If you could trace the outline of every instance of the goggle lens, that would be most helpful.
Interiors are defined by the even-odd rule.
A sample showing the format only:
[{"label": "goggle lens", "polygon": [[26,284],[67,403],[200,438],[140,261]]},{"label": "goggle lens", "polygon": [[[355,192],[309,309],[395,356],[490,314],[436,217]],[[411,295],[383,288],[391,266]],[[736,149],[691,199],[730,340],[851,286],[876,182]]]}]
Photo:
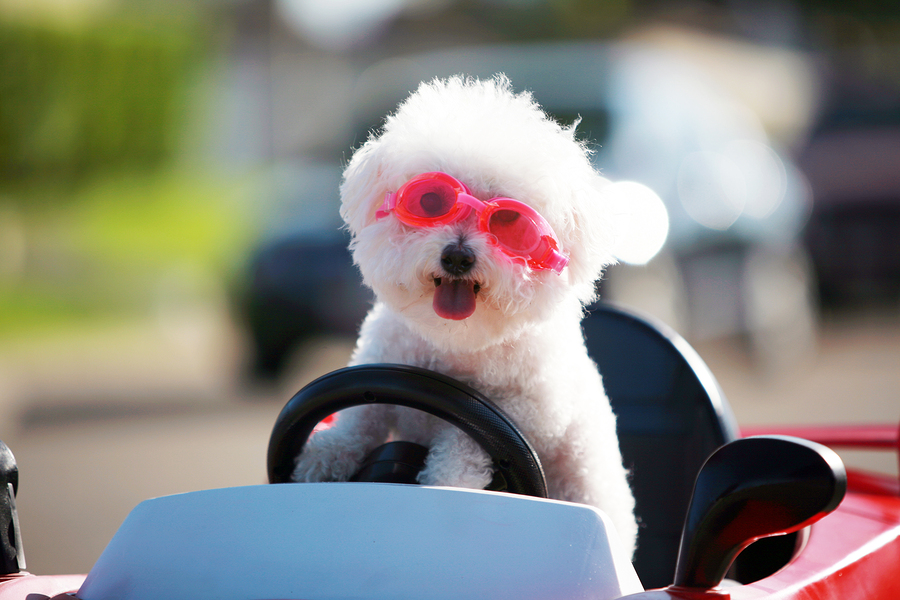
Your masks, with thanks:
[{"label": "goggle lens", "polygon": [[494,210],[488,220],[488,231],[496,238],[498,243],[511,251],[519,254],[526,255],[532,251],[539,245],[541,238],[540,228],[527,216],[516,210],[507,208]]},{"label": "goggle lens", "polygon": [[403,203],[405,210],[416,217],[425,218],[437,218],[447,215],[454,208],[458,194],[455,189],[443,182],[437,181],[421,181],[415,183],[403,192]]}]

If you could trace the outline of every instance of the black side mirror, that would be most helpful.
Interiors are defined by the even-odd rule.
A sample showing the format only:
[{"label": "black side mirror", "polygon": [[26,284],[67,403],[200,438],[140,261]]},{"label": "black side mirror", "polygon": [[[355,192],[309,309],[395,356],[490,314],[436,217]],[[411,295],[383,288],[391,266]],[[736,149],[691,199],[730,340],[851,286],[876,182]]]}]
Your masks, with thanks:
[{"label": "black side mirror", "polygon": [[14,457],[7,445],[0,441],[0,576],[18,573],[25,569],[25,564],[15,500],[18,484],[18,468]]},{"label": "black side mirror", "polygon": [[697,477],[681,540],[674,581],[676,587],[704,590],[714,588],[720,584],[736,556],[751,543],[761,538],[793,532],[813,523],[835,509],[843,498],[847,487],[846,473],[842,462],[836,453],[822,445],[802,439],[783,436],[760,436],[736,440],[720,448],[709,457]]}]

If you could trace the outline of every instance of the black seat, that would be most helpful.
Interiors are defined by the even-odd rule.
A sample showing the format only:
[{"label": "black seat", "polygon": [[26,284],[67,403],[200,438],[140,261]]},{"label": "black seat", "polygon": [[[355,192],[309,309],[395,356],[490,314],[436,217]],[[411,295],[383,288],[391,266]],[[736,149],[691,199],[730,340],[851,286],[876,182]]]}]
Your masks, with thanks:
[{"label": "black seat", "polygon": [[725,399],[709,369],[687,342],[667,326],[619,307],[601,303],[592,307],[582,324],[589,353],[600,369],[606,390],[617,417],[618,432],[624,463],[632,472],[632,486],[636,499],[636,511],[641,523],[634,566],[646,589],[662,587],[672,583],[681,532],[696,476],[707,457],[717,448],[739,437],[736,424]]}]

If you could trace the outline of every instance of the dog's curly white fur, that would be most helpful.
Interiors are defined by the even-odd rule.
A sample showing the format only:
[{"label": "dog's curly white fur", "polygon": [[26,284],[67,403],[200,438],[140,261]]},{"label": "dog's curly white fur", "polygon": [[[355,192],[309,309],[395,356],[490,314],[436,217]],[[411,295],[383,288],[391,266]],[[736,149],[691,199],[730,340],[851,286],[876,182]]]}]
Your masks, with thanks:
[{"label": "dog's curly white fur", "polygon": [[[574,127],[563,127],[550,119],[527,93],[515,94],[505,76],[482,81],[456,77],[422,84],[387,120],[384,128],[355,152],[344,173],[341,213],[351,233],[354,259],[378,300],[363,325],[351,364],[390,362],[425,367],[464,381],[491,399],[510,416],[541,456],[551,498],[594,505],[610,515],[626,547],[633,549],[637,532],[633,500],[617,441],[614,418],[596,367],[587,354],[580,325],[584,305],[595,298],[595,282],[612,259],[611,206],[603,190],[608,183],[592,166],[585,146],[575,139]],[[491,459],[473,440],[454,427],[418,411],[383,405],[368,405],[343,411],[334,427],[313,436],[298,459],[294,481],[347,480],[367,454],[391,435],[431,448],[419,480],[422,484],[483,488],[492,480]],[[385,196],[416,175],[440,170],[465,183],[476,198],[511,197],[530,205],[549,222],[570,262],[561,273],[532,269],[504,257],[475,226],[473,217],[443,227],[410,228],[394,217],[375,219]],[[441,318],[432,307],[436,284],[463,277],[477,295],[475,313],[462,320]],[[468,250],[475,262],[464,275],[448,273],[442,265],[442,252],[451,245]]]}]

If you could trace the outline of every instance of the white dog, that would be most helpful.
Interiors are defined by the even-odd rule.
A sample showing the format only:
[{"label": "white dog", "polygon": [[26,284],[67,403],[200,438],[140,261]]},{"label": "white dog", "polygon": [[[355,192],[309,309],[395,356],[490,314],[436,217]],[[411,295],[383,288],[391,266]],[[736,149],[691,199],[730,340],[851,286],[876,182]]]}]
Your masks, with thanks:
[{"label": "white dog", "polygon": [[[584,146],[575,139],[574,128],[561,127],[543,112],[528,93],[514,94],[504,76],[484,82],[456,77],[422,84],[353,156],[343,175],[341,213],[351,233],[353,257],[378,300],[365,321],[351,364],[390,362],[423,367],[447,374],[474,387],[505,411],[535,448],[545,470],[550,497],[597,506],[611,517],[626,548],[633,549],[637,532],[633,501],[616,436],[615,421],[596,367],[587,354],[580,325],[584,305],[595,297],[595,282],[612,259],[611,206],[603,190],[609,183],[594,171]],[[295,481],[347,480],[372,450],[391,436],[428,446],[430,450],[419,483],[483,489],[492,479],[492,464],[486,452],[460,430],[426,414],[394,406],[368,405],[342,411],[334,428],[314,434],[299,457],[293,477]]]}]

